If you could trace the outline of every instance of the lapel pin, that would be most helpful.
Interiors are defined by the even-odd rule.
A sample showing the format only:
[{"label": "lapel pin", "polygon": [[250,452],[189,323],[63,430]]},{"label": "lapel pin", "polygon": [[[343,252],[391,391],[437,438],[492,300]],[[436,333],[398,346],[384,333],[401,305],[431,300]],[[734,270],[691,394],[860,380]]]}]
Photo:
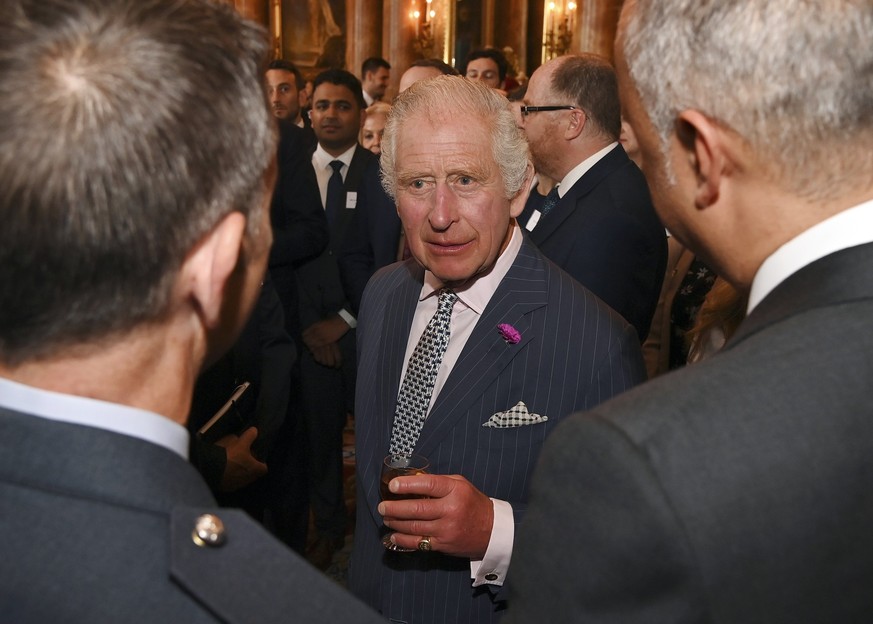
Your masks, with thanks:
[{"label": "lapel pin", "polygon": [[504,340],[509,344],[517,344],[521,339],[521,334],[511,325],[506,323],[497,325],[497,328]]}]

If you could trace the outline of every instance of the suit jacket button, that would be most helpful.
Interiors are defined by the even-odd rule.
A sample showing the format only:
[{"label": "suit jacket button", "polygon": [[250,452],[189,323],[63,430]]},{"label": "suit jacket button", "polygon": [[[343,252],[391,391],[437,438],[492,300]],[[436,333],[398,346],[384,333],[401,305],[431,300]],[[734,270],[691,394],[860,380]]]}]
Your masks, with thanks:
[{"label": "suit jacket button", "polygon": [[498,574],[494,573],[489,573],[484,576],[485,580],[490,581],[496,581],[498,578]]},{"label": "suit jacket button", "polygon": [[225,543],[226,539],[225,529],[222,521],[217,516],[210,514],[203,514],[196,519],[195,523],[195,527],[192,533],[192,539],[197,546],[204,547],[208,546],[213,547],[221,546]]}]

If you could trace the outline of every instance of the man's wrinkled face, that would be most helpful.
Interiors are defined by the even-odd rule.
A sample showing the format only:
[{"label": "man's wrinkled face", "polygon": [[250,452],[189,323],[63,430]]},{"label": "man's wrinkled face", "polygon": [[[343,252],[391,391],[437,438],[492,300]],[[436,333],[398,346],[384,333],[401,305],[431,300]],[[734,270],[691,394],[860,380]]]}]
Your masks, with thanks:
[{"label": "man's wrinkled face", "polygon": [[300,98],[294,74],[288,71],[280,69],[271,69],[266,72],[266,83],[269,103],[274,116],[280,119],[287,119],[293,122],[299,118],[301,108]]},{"label": "man's wrinkled face", "polygon": [[355,96],[347,86],[325,82],[317,86],[313,94],[313,103],[310,115],[313,130],[321,146],[329,152],[338,154],[346,150],[355,144],[362,126],[364,114]]},{"label": "man's wrinkled face", "polygon": [[396,197],[398,210],[412,255],[426,268],[448,285],[458,285],[491,269],[511,236],[511,218],[520,215],[525,199],[511,201],[505,197],[502,177],[492,154],[490,131],[486,120],[448,117],[438,120],[413,115],[402,125],[397,138],[396,159]]}]

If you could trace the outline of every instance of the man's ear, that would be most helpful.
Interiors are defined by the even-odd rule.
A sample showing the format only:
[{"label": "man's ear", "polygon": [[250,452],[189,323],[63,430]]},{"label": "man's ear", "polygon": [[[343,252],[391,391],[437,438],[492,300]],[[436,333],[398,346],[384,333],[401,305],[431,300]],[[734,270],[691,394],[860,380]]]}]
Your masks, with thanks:
[{"label": "man's ear", "polygon": [[219,325],[226,286],[240,259],[245,232],[246,217],[241,212],[231,212],[220,220],[218,224],[208,233],[189,254],[183,264],[181,273],[183,281],[181,285],[197,310],[205,327],[213,328]]},{"label": "man's ear", "polygon": [[725,140],[724,129],[699,111],[689,109],[681,112],[677,118],[676,127],[677,137],[697,181],[694,197],[696,207],[701,208],[708,207],[718,200],[724,176],[732,170],[734,164],[731,150]]},{"label": "man's ear", "polygon": [[564,136],[565,140],[573,140],[580,136],[584,130],[587,121],[587,117],[584,111],[580,109],[575,109],[570,111],[569,112],[569,122],[565,129]]},{"label": "man's ear", "polygon": [[366,109],[362,109],[361,112],[360,119],[360,123],[359,130],[362,130],[367,116],[367,112]]},{"label": "man's ear", "polygon": [[510,213],[511,217],[516,218],[522,213],[528,199],[535,176],[534,168],[531,162],[528,162],[525,176],[525,180],[521,188],[516,195],[510,201]]}]

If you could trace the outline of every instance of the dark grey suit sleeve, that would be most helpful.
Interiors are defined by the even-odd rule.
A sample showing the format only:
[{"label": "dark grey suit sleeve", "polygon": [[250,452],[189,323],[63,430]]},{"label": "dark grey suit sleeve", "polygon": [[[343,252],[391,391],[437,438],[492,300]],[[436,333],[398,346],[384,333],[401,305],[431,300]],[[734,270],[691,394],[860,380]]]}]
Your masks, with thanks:
[{"label": "dark grey suit sleeve", "polygon": [[508,623],[567,621],[609,623],[704,622],[702,593],[696,583],[694,555],[681,526],[643,452],[610,423],[589,414],[576,414],[563,423],[546,442],[535,473],[530,504],[516,539],[509,593]]},{"label": "dark grey suit sleeve", "polygon": [[269,456],[285,418],[290,397],[289,381],[297,355],[295,344],[286,331],[283,311],[277,294],[268,275],[262,287],[262,292],[256,308],[258,357],[256,364],[259,368],[259,389],[255,411],[255,423],[258,428],[258,436],[253,445],[253,453],[265,462]]}]

